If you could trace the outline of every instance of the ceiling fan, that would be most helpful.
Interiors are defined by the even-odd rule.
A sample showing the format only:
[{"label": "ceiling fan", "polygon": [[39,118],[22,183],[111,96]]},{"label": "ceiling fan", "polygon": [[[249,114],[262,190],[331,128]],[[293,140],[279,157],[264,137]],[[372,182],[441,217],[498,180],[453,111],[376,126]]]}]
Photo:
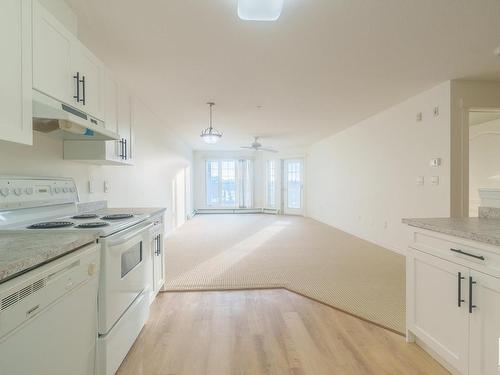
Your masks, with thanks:
[{"label": "ceiling fan", "polygon": [[262,144],[258,141],[259,137],[256,136],[255,138],[254,136],[254,140],[250,146],[241,146],[241,148],[250,149],[257,151],[262,151],[273,152],[275,153],[279,151],[270,148],[262,147]]}]

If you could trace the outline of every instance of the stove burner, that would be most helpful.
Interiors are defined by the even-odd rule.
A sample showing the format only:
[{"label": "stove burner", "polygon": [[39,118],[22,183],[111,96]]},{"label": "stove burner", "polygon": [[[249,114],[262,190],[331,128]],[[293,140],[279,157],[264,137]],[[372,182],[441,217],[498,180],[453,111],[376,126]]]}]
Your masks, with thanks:
[{"label": "stove burner", "polygon": [[89,219],[98,218],[98,215],[96,214],[79,214],[74,216],[73,215],[72,219]]},{"label": "stove burner", "polygon": [[108,215],[101,217],[101,219],[106,220],[117,220],[131,218],[135,215],[131,214],[114,214],[112,215]]},{"label": "stove burner", "polygon": [[109,225],[109,223],[103,222],[91,222],[87,223],[84,223],[77,226],[75,227],[78,228],[97,228],[107,226]]},{"label": "stove burner", "polygon": [[55,221],[53,222],[46,222],[36,223],[27,227],[29,229],[43,229],[60,228],[65,227],[72,226],[75,224],[71,222],[61,221]]}]

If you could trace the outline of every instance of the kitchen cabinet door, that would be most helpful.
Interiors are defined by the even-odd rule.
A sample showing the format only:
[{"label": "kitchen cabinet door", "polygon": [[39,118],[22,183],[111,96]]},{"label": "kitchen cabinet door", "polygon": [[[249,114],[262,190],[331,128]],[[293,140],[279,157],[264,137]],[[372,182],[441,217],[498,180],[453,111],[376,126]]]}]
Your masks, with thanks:
[{"label": "kitchen cabinet door", "polygon": [[164,282],[164,249],[163,243],[164,239],[163,237],[163,233],[159,233],[156,238],[156,250],[153,257],[153,277],[154,283],[153,287],[155,296],[163,286]]},{"label": "kitchen cabinet door", "polygon": [[[118,85],[112,74],[109,71],[105,73],[104,82],[104,115],[105,127],[110,130],[119,134],[118,117]],[[118,141],[106,141],[106,149],[107,159],[110,160],[121,161],[120,151],[121,153],[121,143]]]},{"label": "kitchen cabinet door", "polygon": [[120,145],[118,141],[120,148],[120,155],[122,155],[123,160],[128,161],[131,159],[132,151],[132,119],[131,98],[129,93],[126,87],[120,84],[118,92],[118,127],[120,136],[122,140]]},{"label": "kitchen cabinet door", "polygon": [[77,106],[77,100],[72,96],[76,95],[76,80],[74,76],[76,72],[73,72],[71,58],[72,46],[74,37],[42,6],[35,0],[33,6],[33,88],[65,103],[73,106]]},{"label": "kitchen cabinet door", "polygon": [[470,315],[470,369],[469,374],[480,375],[498,375],[500,372],[500,279],[475,271],[471,271],[470,276],[475,284],[472,284],[472,302],[475,306]]},{"label": "kitchen cabinet door", "polygon": [[104,89],[103,83],[103,66],[99,60],[84,46],[76,39],[71,47],[72,59],[72,71],[78,73],[80,80],[79,85],[80,95],[80,99],[77,103],[77,107],[83,111],[101,120],[104,120],[104,97],[103,93]]},{"label": "kitchen cabinet door", "polygon": [[469,315],[467,301],[467,282],[469,275],[469,269],[459,265],[419,251],[414,249],[409,249],[407,268],[408,286],[408,319],[409,329],[446,361],[462,373],[468,373],[468,357]]},{"label": "kitchen cabinet door", "polygon": [[32,145],[32,76],[31,43],[32,38],[31,29],[31,10],[32,4],[31,0],[1,0],[0,5],[0,44],[2,55],[0,62],[0,139],[25,144]]}]

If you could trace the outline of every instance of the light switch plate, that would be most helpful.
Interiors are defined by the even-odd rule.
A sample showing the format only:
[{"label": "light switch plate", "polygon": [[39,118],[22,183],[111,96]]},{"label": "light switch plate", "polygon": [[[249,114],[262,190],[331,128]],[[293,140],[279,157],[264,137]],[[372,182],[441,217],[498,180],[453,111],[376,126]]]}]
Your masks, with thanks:
[{"label": "light switch plate", "polygon": [[108,193],[110,188],[109,185],[108,181],[105,180],[103,183],[103,189],[104,193]]},{"label": "light switch plate", "polygon": [[88,186],[89,193],[94,193],[95,191],[95,183],[93,179],[89,177]]},{"label": "light switch plate", "polygon": [[431,184],[435,186],[438,186],[439,184],[439,176],[432,176],[431,179]]},{"label": "light switch plate", "polygon": [[441,164],[441,158],[435,158],[430,160],[430,166],[433,167],[439,167]]},{"label": "light switch plate", "polygon": [[416,120],[417,122],[421,122],[423,117],[422,112],[420,112],[416,114]]},{"label": "light switch plate", "polygon": [[424,185],[424,176],[418,176],[416,179],[416,184],[419,185]]}]

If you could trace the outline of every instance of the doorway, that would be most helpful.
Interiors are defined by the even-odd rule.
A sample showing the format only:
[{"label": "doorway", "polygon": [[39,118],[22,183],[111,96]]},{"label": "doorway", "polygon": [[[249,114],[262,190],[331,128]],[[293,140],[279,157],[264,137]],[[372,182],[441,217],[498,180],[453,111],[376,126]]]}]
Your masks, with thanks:
[{"label": "doorway", "polygon": [[487,206],[492,204],[491,202],[500,199],[500,110],[490,110],[473,110],[469,111],[468,132],[468,148],[469,152],[468,163],[469,178],[468,191],[468,198],[469,202],[468,213],[469,217],[478,217],[478,209],[480,205]]},{"label": "doorway", "polygon": [[283,199],[282,203],[283,207],[283,213],[289,215],[304,215],[304,198],[303,194],[304,188],[304,159],[285,159],[283,162],[282,175]]}]

